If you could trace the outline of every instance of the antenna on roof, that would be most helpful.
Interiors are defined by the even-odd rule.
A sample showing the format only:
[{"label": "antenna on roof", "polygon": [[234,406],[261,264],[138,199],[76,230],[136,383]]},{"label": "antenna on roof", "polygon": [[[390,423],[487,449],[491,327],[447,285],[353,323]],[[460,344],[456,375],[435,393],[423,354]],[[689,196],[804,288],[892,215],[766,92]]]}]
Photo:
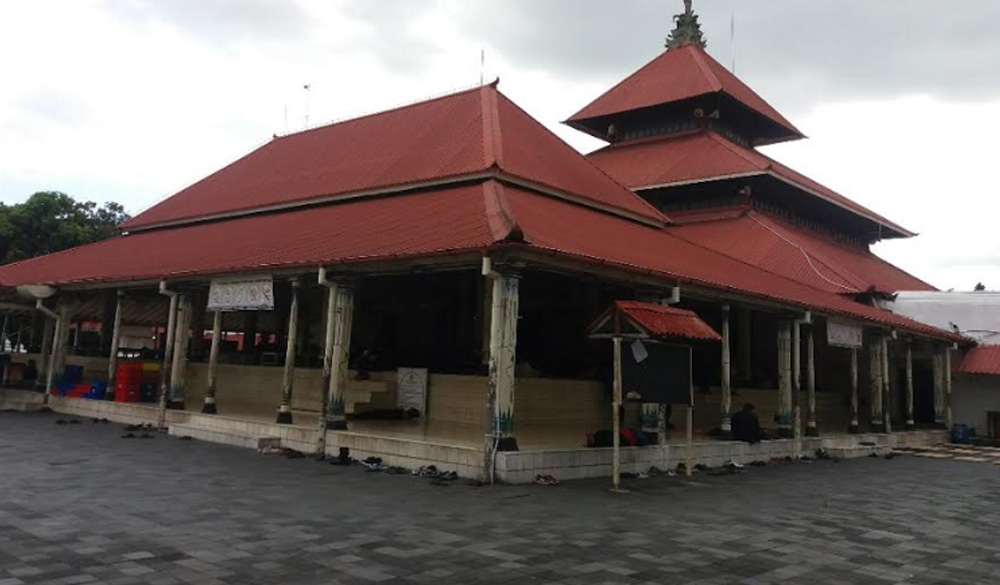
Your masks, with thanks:
[{"label": "antenna on roof", "polygon": [[732,60],[731,71],[735,76],[736,72],[736,10],[734,6],[731,16],[731,56]]},{"label": "antenna on roof", "polygon": [[305,100],[305,105],[304,126],[308,129],[309,123],[310,95],[311,84],[306,84],[303,86],[306,95]]},{"label": "antenna on roof", "polygon": [[482,86],[484,85],[485,71],[485,48],[482,48],[481,51],[480,74],[480,78],[479,85]]},{"label": "antenna on roof", "polygon": [[288,134],[289,130],[288,129],[288,107],[286,103],[284,106],[284,134]]}]

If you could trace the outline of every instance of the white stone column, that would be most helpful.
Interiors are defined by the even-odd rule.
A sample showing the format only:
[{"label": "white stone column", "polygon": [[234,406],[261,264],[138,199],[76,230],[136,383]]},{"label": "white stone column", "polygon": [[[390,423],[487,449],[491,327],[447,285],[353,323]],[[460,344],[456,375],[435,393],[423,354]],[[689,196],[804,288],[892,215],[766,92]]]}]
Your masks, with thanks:
[{"label": "white stone column", "polygon": [[207,414],[218,414],[216,399],[217,387],[217,376],[218,360],[222,335],[221,326],[223,313],[220,311],[215,311],[213,315],[213,321],[212,336],[208,363],[207,384],[207,391],[202,409],[202,413]]},{"label": "white stone column", "polygon": [[291,281],[292,297],[288,320],[286,347],[283,371],[282,398],[276,420],[277,424],[292,424],[293,420],[291,407],[293,392],[296,352],[296,345],[298,337],[298,327],[301,283],[297,278]]},{"label": "white stone column", "polygon": [[51,362],[51,354],[58,320],[43,314],[44,315],[42,339],[39,355],[39,359],[36,366],[39,374],[35,381],[36,389],[43,389],[47,396],[51,386],[51,380],[48,376],[49,366]]},{"label": "white stone column", "polygon": [[915,430],[914,409],[913,363],[912,344],[912,339],[906,339],[906,419],[905,426],[906,430]]},{"label": "white stone column", "polygon": [[185,410],[186,379],[186,368],[188,361],[188,351],[190,339],[190,327],[192,315],[192,300],[190,295],[182,293],[179,297],[174,337],[170,386],[170,396],[167,409],[174,410]]},{"label": "white stone column", "polygon": [[158,410],[158,428],[165,429],[166,413],[169,398],[173,360],[177,315],[180,295],[176,293],[169,293],[168,320],[166,328],[166,337],[164,347],[164,356],[160,376],[160,388]]},{"label": "white stone column", "polygon": [[519,276],[502,274],[493,278],[491,333],[487,411],[488,422],[484,453],[484,468],[486,479],[493,480],[493,460],[497,451],[514,451],[518,450],[514,428],[515,362],[519,301]]},{"label": "white stone column", "polygon": [[730,344],[730,306],[727,304],[722,306],[721,317],[722,321],[721,378],[721,430],[724,437],[728,438],[732,435],[731,412],[732,405],[731,390],[731,367]]},{"label": "white stone column", "polygon": [[778,334],[779,397],[778,406],[778,424],[777,433],[779,438],[793,438],[793,431],[792,394],[793,390],[792,345],[791,320],[782,320],[779,325]]},{"label": "white stone column", "polygon": [[354,283],[344,281],[337,284],[335,291],[334,338],[331,356],[331,373],[328,390],[326,420],[328,430],[346,430],[347,426],[345,414],[352,329],[354,309],[355,292]]},{"label": "white stone column", "polygon": [[116,305],[114,317],[110,347],[108,368],[107,385],[105,392],[105,399],[114,401],[117,371],[118,353],[120,341],[120,336],[123,306],[124,302],[124,291],[118,289],[116,296]]},{"label": "white stone column", "polygon": [[859,383],[858,352],[857,348],[852,347],[850,350],[850,373],[851,393],[850,420],[848,432],[851,434],[856,434],[860,432],[859,423],[859,404],[858,389]]},{"label": "white stone column", "polygon": [[334,345],[336,330],[336,319],[337,285],[326,280],[326,272],[321,270],[319,280],[320,284],[326,287],[327,304],[324,314],[324,335],[322,375],[320,387],[321,391],[320,414],[318,422],[317,441],[315,451],[317,457],[324,457],[326,449],[326,434],[331,422],[328,411],[330,381],[331,383]]}]

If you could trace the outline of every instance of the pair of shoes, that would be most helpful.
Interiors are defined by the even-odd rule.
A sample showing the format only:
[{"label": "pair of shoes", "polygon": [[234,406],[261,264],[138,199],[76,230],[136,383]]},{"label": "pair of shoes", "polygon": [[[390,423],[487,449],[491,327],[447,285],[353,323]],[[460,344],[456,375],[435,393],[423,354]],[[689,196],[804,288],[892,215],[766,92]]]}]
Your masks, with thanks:
[{"label": "pair of shoes", "polygon": [[362,463],[367,464],[380,464],[384,461],[382,459],[378,457],[370,456],[363,460]]},{"label": "pair of shoes", "polygon": [[739,473],[745,471],[745,466],[736,462],[733,460],[728,460],[722,467],[723,469],[728,471],[732,473]]},{"label": "pair of shoes", "polygon": [[77,425],[82,424],[82,421],[78,419],[72,419],[67,422],[72,425]]},{"label": "pair of shoes", "polygon": [[553,476],[548,474],[538,474],[533,482],[539,485],[550,486],[558,485],[559,481]]},{"label": "pair of shoes", "polygon": [[435,465],[428,465],[426,466],[422,466],[412,471],[412,475],[420,477],[430,477],[434,478],[438,477],[441,473],[436,467]]},{"label": "pair of shoes", "polygon": [[137,437],[134,433],[129,432],[121,435],[120,434],[120,438],[127,439],[132,439]]},{"label": "pair of shoes", "polygon": [[56,422],[55,420],[55,424],[60,425],[66,425],[67,423],[67,421],[63,419],[58,419]]},{"label": "pair of shoes", "polygon": [[761,460],[755,460],[749,463],[750,466],[759,467],[765,467],[769,464],[765,461]]},{"label": "pair of shoes", "polygon": [[184,435],[179,438],[179,440],[186,441],[190,441],[194,439],[192,437],[188,435]]},{"label": "pair of shoes", "polygon": [[815,449],[815,458],[818,460],[827,460],[831,459],[831,457],[826,449],[822,448]]},{"label": "pair of shoes", "polygon": [[388,467],[382,464],[380,459],[374,458],[379,460],[376,462],[370,462],[367,460],[363,461],[361,465],[364,465],[366,472],[380,472],[384,471],[388,469]]},{"label": "pair of shoes", "polygon": [[281,448],[281,454],[287,458],[294,459],[300,459],[305,458],[305,455],[301,452],[293,449],[287,448]]},{"label": "pair of shoes", "polygon": [[388,474],[393,475],[405,475],[409,473],[405,468],[397,466],[391,466],[386,469]]},{"label": "pair of shoes", "polygon": [[151,439],[155,438],[154,435],[151,434],[147,432],[148,433],[142,433],[142,435],[140,435],[140,438],[145,439]]}]

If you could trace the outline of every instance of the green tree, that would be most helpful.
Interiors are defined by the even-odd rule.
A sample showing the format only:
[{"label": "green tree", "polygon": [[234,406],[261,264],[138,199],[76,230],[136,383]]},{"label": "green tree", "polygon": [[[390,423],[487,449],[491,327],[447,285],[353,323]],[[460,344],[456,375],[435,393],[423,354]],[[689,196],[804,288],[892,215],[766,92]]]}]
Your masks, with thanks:
[{"label": "green tree", "polygon": [[94,202],[79,202],[62,192],[38,192],[23,203],[8,206],[0,204],[0,264],[38,256],[105,239],[117,234],[117,225],[129,218],[120,204],[110,202],[100,207]]}]

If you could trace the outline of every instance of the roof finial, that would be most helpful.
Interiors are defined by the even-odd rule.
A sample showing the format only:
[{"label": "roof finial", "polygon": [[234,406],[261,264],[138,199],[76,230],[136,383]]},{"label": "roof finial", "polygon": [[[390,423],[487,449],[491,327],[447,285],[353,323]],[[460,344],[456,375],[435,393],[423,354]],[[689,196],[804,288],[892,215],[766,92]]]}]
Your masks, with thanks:
[{"label": "roof finial", "polygon": [[685,12],[674,16],[675,27],[666,40],[666,48],[671,49],[689,45],[696,45],[704,50],[708,44],[704,38],[698,19],[698,15],[694,13],[692,6],[692,0],[684,0]]}]

